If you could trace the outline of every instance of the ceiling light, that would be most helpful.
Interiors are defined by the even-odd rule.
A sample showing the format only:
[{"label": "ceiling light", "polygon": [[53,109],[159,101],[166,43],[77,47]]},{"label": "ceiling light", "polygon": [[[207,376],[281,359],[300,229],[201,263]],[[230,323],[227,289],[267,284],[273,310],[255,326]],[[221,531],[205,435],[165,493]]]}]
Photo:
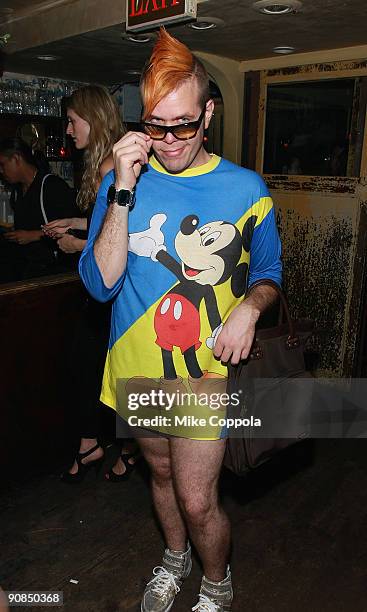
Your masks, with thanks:
[{"label": "ceiling light", "polygon": [[197,22],[193,22],[189,24],[188,25],[189,28],[196,30],[206,30],[213,29],[217,26],[213,22],[207,21],[199,21]]},{"label": "ceiling light", "polygon": [[290,46],[279,46],[273,48],[273,52],[279,54],[289,54],[294,52],[295,50],[295,48]]},{"label": "ceiling light", "polygon": [[62,58],[59,57],[61,56],[51,55],[37,55],[36,58],[37,59],[44,61],[56,61]]},{"label": "ceiling light", "polygon": [[132,34],[126,33],[123,37],[127,40],[131,42],[143,44],[149,43],[151,40],[152,36],[148,34]]},{"label": "ceiling light", "polygon": [[211,17],[207,16],[208,17],[198,17],[197,20],[187,24],[186,25],[188,28],[201,31],[214,29],[219,26],[223,26],[225,22],[221,19],[215,17]]},{"label": "ceiling light", "polygon": [[302,2],[298,0],[286,0],[278,2],[274,2],[274,0],[260,0],[252,4],[254,9],[262,13],[269,15],[282,15],[293,12],[297,12],[302,6]]},{"label": "ceiling light", "polygon": [[141,71],[135,70],[127,70],[126,73],[127,74],[131,76],[141,76]]}]

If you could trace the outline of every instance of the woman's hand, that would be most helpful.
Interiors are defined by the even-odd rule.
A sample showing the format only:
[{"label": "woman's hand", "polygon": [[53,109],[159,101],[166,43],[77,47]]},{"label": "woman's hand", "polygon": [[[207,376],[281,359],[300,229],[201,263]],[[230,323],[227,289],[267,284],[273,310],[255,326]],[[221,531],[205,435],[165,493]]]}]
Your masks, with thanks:
[{"label": "woman's hand", "polygon": [[14,242],[20,245],[25,245],[34,242],[39,241],[43,235],[41,230],[24,230],[18,229],[20,230],[16,230],[4,233],[4,238],[10,241],[10,242]]},{"label": "woman's hand", "polygon": [[73,228],[73,224],[74,220],[73,218],[66,218],[64,219],[58,219],[50,222],[42,226],[42,230],[47,236],[56,240],[62,237],[68,230]]},{"label": "woman's hand", "polygon": [[61,238],[57,240],[58,247],[64,252],[68,254],[74,253],[82,251],[87,241],[80,239],[68,234],[64,234]]},{"label": "woman's hand", "polygon": [[55,220],[46,224],[42,226],[42,230],[44,234],[53,239],[58,240],[67,233],[69,229],[83,230],[87,231],[87,221],[86,217],[76,217],[74,218],[68,218]]}]

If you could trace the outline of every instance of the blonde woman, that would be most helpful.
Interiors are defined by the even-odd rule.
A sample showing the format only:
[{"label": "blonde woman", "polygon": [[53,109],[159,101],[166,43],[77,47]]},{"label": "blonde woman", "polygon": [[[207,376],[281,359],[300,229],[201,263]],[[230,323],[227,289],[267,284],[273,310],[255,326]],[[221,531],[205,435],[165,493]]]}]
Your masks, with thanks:
[{"label": "blonde woman", "polygon": [[[68,123],[66,132],[73,140],[76,148],[84,151],[84,171],[77,199],[77,203],[84,216],[56,220],[42,227],[45,233],[56,240],[60,249],[66,253],[81,252],[86,244],[87,233],[98,189],[103,178],[114,167],[112,153],[113,146],[120,138],[124,132],[116,102],[104,88],[99,86],[84,86],[74,92],[67,101],[67,117]],[[104,452],[97,440],[99,425],[99,395],[104,363],[108,342],[110,323],[110,305],[98,303],[88,296],[82,317],[79,323],[74,343],[73,358],[75,366],[77,397],[76,404],[80,419],[80,431],[81,437],[79,451],[71,468],[62,475],[62,480],[69,483],[80,482],[91,467],[98,468],[102,463]],[[128,478],[135,461],[134,455],[123,449],[117,463],[105,476],[111,481],[120,481]],[[72,234],[76,230],[85,230],[85,239]]]},{"label": "blonde woman", "polygon": [[120,138],[124,131],[116,102],[104,88],[99,86],[85,86],[75,91],[67,101],[67,119],[68,123],[66,133],[73,139],[76,149],[85,151],[84,156],[84,170],[80,188],[77,199],[77,203],[84,216],[56,220],[44,226],[44,230],[46,234],[58,240],[58,245],[63,251],[68,253],[82,251],[86,243],[86,239],[76,238],[71,232],[75,230],[87,230],[94,205],[99,186],[104,176],[113,169],[112,148],[116,141]]}]

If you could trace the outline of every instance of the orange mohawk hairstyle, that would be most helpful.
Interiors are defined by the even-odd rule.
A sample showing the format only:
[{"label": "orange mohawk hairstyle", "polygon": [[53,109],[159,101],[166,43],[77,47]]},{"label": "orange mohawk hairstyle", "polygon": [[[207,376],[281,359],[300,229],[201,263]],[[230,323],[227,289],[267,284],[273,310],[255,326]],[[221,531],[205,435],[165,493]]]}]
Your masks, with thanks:
[{"label": "orange mohawk hairstyle", "polygon": [[144,108],[143,115],[144,120],[149,118],[157,104],[166,96],[184,82],[196,77],[199,88],[199,101],[202,107],[209,98],[209,80],[205,69],[201,62],[192,54],[188,47],[173,37],[161,26],[159,33],[158,38],[149,61],[143,73],[141,80],[141,94]]}]

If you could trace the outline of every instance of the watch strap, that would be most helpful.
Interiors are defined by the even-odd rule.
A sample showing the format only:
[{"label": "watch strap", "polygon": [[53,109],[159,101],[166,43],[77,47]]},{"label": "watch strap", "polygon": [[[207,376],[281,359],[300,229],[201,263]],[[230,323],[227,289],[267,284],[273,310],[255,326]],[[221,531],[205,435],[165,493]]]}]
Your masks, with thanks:
[{"label": "watch strap", "polygon": [[131,191],[124,189],[116,190],[115,186],[113,183],[109,188],[107,198],[108,205],[115,203],[120,206],[132,208],[135,202],[135,188]]}]

